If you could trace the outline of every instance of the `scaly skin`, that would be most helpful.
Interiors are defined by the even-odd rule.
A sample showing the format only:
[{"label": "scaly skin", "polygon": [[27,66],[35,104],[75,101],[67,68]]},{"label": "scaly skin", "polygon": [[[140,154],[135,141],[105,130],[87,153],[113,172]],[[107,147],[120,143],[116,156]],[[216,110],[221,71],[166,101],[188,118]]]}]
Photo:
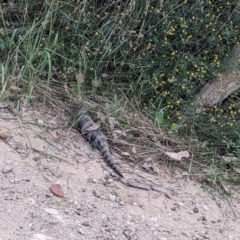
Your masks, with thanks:
[{"label": "scaly skin", "polygon": [[85,138],[89,141],[92,146],[93,147],[98,149],[103,157],[105,161],[111,169],[113,169],[119,176],[123,178],[122,174],[116,166],[113,160],[108,143],[107,138],[100,130],[87,130],[92,127],[94,124],[93,120],[87,115],[83,115],[85,116],[80,117],[80,118],[77,123],[77,127],[78,129]]}]

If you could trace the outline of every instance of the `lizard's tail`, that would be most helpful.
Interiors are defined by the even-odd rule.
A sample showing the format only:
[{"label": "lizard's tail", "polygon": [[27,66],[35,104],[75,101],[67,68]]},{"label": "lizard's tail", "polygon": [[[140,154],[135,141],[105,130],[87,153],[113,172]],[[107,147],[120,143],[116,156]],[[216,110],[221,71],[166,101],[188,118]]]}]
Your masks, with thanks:
[{"label": "lizard's tail", "polygon": [[111,153],[110,153],[108,148],[103,148],[101,152],[105,161],[111,169],[121,177],[124,178],[124,177],[115,164],[112,158]]}]

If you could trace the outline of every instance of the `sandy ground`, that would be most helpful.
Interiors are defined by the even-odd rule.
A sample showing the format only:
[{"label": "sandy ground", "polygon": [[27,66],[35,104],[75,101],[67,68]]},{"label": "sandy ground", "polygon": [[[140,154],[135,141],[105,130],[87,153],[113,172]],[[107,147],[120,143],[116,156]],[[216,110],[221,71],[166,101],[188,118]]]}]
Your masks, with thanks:
[{"label": "sandy ground", "polygon": [[[0,152],[0,202],[1,206],[0,229],[0,239],[5,240],[25,239],[29,240],[102,239],[117,239],[121,240],[148,239],[170,240],[189,239],[240,239],[240,186],[235,186],[232,190],[232,197],[224,197],[209,188],[204,188],[198,183],[184,179],[179,171],[174,174],[164,167],[158,176],[146,173],[121,160],[115,156],[115,160],[125,177],[123,180],[118,179],[105,164],[98,152],[92,149],[89,145],[75,129],[65,128],[69,120],[67,116],[57,116],[49,109],[42,107],[36,108],[32,107],[23,113],[21,118],[14,116],[4,109],[0,109]],[[147,183],[151,183],[159,187],[154,190],[146,190],[128,186],[131,181]],[[49,190],[52,184],[60,184],[65,197],[57,197]]]}]

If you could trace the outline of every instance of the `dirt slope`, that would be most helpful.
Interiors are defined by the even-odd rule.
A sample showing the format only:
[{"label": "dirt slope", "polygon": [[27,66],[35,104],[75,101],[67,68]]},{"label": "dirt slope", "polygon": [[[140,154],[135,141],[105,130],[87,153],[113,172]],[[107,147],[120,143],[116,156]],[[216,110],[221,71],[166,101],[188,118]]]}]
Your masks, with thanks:
[{"label": "dirt slope", "polygon": [[[31,108],[24,112],[22,118],[16,117],[0,108],[0,133],[8,136],[4,141],[0,139],[0,202],[1,206],[0,231],[0,239],[9,240],[21,239],[38,240],[112,239],[132,239],[156,239],[163,240],[196,239],[240,239],[240,188],[233,189],[233,197],[223,198],[217,193],[206,191],[196,182],[183,180],[180,173],[173,176],[165,168],[157,177],[133,168],[120,160],[115,159],[125,176],[122,182],[116,178],[109,168],[105,165],[100,155],[89,146],[76,130],[64,128],[68,120],[67,116],[56,116],[48,109],[42,107],[37,109]],[[127,181],[136,179],[142,182],[151,182],[162,187],[157,191],[140,189],[126,186]],[[52,194],[50,190],[51,184],[61,184],[65,198],[61,198]],[[57,130],[48,130],[47,127],[57,127]]]}]

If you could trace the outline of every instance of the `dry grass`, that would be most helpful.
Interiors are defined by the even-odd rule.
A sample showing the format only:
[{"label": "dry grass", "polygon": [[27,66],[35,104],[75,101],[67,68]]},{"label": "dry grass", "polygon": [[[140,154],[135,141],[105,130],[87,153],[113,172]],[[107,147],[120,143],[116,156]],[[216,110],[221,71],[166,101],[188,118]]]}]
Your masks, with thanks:
[{"label": "dry grass", "polygon": [[[42,92],[46,92],[46,85],[43,83],[37,87],[33,93],[34,98],[36,103],[40,106],[44,103],[58,116],[69,115],[69,131],[74,125],[75,114],[79,106],[84,105],[88,110],[88,114],[93,118],[94,122],[99,122],[101,125],[101,129],[107,136],[112,149],[124,160],[130,162],[135,166],[141,167],[154,174],[158,174],[158,169],[167,164],[173,166],[188,178],[193,178],[205,183],[216,183],[219,177],[227,174],[224,171],[214,167],[216,159],[216,153],[207,152],[203,144],[197,141],[190,139],[186,139],[167,129],[159,126],[153,116],[147,111],[142,112],[137,105],[132,103],[128,99],[124,97],[120,100],[116,100],[113,95],[111,102],[105,98],[100,96],[90,96],[83,95],[79,96],[74,93],[66,86],[56,86],[48,88],[48,94],[43,96]],[[190,154],[189,158],[185,158],[179,161],[172,159],[165,152],[173,152],[177,153],[181,151],[188,151]],[[213,165],[209,166],[203,159],[209,159],[213,157]],[[66,127],[66,122],[62,126]]]}]

